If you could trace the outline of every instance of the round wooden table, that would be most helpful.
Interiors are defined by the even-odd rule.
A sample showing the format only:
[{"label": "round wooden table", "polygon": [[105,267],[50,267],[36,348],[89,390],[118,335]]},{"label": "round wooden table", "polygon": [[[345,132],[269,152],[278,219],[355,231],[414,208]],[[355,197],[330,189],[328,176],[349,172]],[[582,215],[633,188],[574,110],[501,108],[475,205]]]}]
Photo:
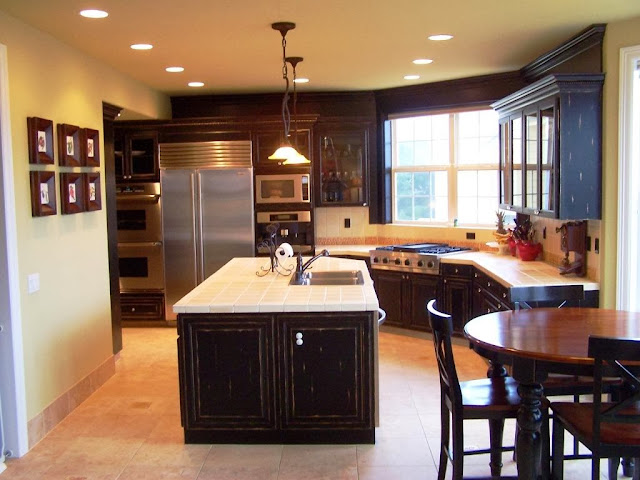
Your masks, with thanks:
[{"label": "round wooden table", "polygon": [[543,308],[535,309],[497,312],[480,316],[468,322],[464,330],[472,348],[495,365],[511,365],[512,375],[519,384],[519,391],[522,401],[517,420],[520,431],[517,442],[517,466],[519,479],[532,479],[536,477],[537,465],[535,459],[540,457],[541,398],[543,393],[541,384],[549,373],[562,373],[584,375],[592,375],[593,360],[587,356],[588,339],[591,335],[626,338],[640,338],[640,312],[630,312],[590,308]]}]

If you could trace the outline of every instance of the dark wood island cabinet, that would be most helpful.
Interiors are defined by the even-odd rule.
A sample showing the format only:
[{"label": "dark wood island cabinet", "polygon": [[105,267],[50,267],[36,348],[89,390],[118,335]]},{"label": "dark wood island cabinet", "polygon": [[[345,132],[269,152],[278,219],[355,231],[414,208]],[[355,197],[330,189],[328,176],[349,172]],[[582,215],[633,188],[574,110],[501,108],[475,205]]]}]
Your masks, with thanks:
[{"label": "dark wood island cabinet", "polygon": [[[249,313],[178,313],[178,351],[181,406],[181,418],[187,443],[375,443],[375,383],[374,378],[377,330],[377,311],[331,311],[332,306],[327,306],[326,311],[284,311]],[[320,295],[328,299],[339,289],[344,298],[346,289],[373,288],[369,286],[329,287],[288,286],[289,276],[275,281],[290,289],[326,288]],[[363,273],[367,271],[363,261],[331,259],[334,263],[342,261],[362,265]],[[258,259],[234,259],[257,265],[264,260]],[[252,290],[259,289],[260,280],[256,279]],[[265,289],[271,288],[267,278]],[[299,291],[289,293],[295,298]]]}]

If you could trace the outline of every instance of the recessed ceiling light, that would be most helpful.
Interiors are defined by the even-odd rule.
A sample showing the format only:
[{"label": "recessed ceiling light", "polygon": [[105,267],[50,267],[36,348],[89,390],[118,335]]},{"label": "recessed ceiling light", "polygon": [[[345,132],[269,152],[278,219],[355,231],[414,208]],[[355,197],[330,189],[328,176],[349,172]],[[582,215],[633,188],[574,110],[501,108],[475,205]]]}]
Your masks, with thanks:
[{"label": "recessed ceiling light", "polygon": [[438,41],[442,41],[449,40],[453,38],[453,35],[445,34],[435,34],[437,35],[432,35],[428,37],[429,40]]},{"label": "recessed ceiling light", "polygon": [[133,44],[129,47],[132,49],[137,50],[149,50],[153,48],[154,47],[150,44]]},{"label": "recessed ceiling light", "polygon": [[432,59],[424,58],[421,58],[413,60],[413,63],[417,65],[424,65],[432,63],[433,61]]},{"label": "recessed ceiling light", "polygon": [[294,80],[295,83],[308,83],[309,81],[309,79],[304,77],[299,77]]},{"label": "recessed ceiling light", "polygon": [[420,76],[418,75],[413,74],[411,75],[405,75],[404,78],[406,80],[416,80],[420,78]]},{"label": "recessed ceiling light", "polygon": [[179,73],[184,71],[184,67],[176,66],[171,66],[173,67],[168,67],[165,69],[167,72],[174,73]]},{"label": "recessed ceiling light", "polygon": [[94,9],[88,9],[80,11],[80,15],[86,18],[104,18],[108,16],[108,14],[106,11]]},{"label": "recessed ceiling light", "polygon": [[190,87],[203,87],[204,85],[204,83],[203,82],[195,81],[193,82],[189,82],[188,85]]}]

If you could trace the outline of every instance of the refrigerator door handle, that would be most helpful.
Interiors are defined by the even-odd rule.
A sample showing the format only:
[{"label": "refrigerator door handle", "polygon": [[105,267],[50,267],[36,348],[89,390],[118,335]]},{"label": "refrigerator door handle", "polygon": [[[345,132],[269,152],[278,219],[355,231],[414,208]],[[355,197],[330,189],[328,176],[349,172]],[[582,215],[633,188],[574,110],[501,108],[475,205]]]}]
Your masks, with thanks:
[{"label": "refrigerator door handle", "polygon": [[190,173],[190,183],[192,207],[192,212],[194,212],[194,222],[192,223],[193,231],[193,246],[195,254],[195,260],[194,283],[196,285],[200,284],[201,272],[201,254],[198,246],[200,242],[201,223],[199,217],[196,213],[198,212],[199,190],[199,183],[195,173]]},{"label": "refrigerator door handle", "polygon": [[196,182],[197,195],[193,196],[195,204],[194,205],[194,212],[196,212],[196,219],[195,223],[197,226],[196,238],[197,236],[196,253],[197,279],[196,284],[200,284],[204,279],[205,269],[205,262],[203,248],[203,222],[202,193],[202,176],[200,171],[196,171],[195,184]]}]

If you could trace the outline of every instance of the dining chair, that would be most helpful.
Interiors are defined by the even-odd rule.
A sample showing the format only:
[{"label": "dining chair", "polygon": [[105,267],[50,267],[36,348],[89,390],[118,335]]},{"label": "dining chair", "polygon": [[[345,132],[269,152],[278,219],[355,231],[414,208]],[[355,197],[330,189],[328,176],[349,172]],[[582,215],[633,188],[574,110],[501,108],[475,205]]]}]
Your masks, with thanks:
[{"label": "dining chair", "polygon": [[[500,477],[502,466],[502,451],[513,451],[513,447],[503,447],[502,440],[505,419],[517,417],[520,400],[517,390],[517,383],[510,377],[485,378],[463,382],[459,382],[453,355],[451,336],[453,330],[451,316],[436,310],[435,299],[428,301],[427,306],[429,321],[433,334],[433,339],[440,380],[441,400],[441,430],[440,453],[438,471],[438,480],[444,479],[449,459],[453,467],[452,478],[456,480],[463,478],[463,455],[490,454],[491,477]],[[463,420],[484,419],[489,421],[490,449],[464,450],[463,438],[464,434]]]},{"label": "dining chair", "polygon": [[[563,479],[564,441],[565,429],[569,432],[591,451],[592,479],[600,479],[600,458],[608,458],[608,474],[610,479],[616,478],[620,457],[636,458],[640,457],[640,381],[636,373],[629,370],[623,363],[640,361],[640,339],[614,338],[593,336],[589,338],[588,355],[594,359],[593,401],[589,403],[551,402],[551,408],[554,414],[552,448],[552,477],[557,480]],[[618,377],[627,384],[626,395],[616,396],[606,402],[601,401],[606,389],[606,377]],[[635,468],[634,479],[640,478],[640,469]]]}]

